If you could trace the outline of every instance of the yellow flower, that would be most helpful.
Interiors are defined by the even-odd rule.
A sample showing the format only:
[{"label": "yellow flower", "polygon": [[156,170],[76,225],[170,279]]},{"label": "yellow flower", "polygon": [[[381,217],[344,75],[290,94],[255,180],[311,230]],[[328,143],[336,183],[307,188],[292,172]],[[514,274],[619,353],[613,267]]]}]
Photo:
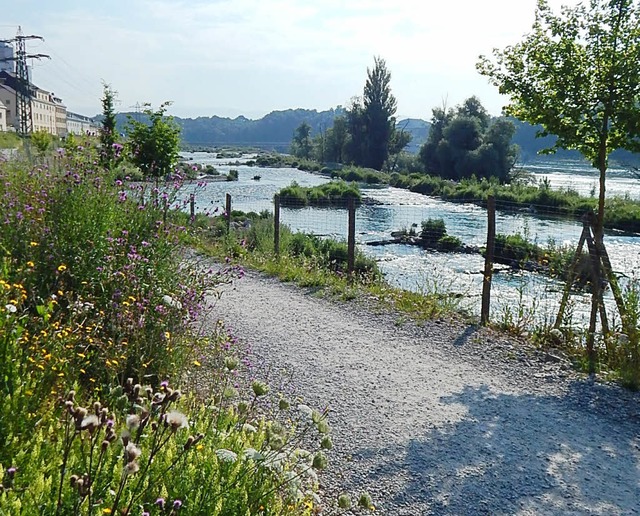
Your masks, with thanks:
[{"label": "yellow flower", "polygon": [[197,360],[194,360],[193,363],[195,366],[200,367],[201,367],[201,363]]},{"label": "yellow flower", "polygon": [[60,272],[62,272],[66,270],[67,269],[66,265],[62,264],[58,266],[57,270]]},{"label": "yellow flower", "polygon": [[171,336],[171,333],[168,331],[167,330],[164,334],[166,339],[169,340]]},{"label": "yellow flower", "polygon": [[31,247],[37,247],[39,244],[37,242],[33,241],[31,241],[30,244]]},{"label": "yellow flower", "polygon": [[200,451],[200,450],[204,449],[204,445],[200,444],[199,443],[196,447],[196,450]]},{"label": "yellow flower", "polygon": [[33,268],[35,264],[34,263],[33,261],[28,261],[27,264],[28,267]]},{"label": "yellow flower", "polygon": [[113,511],[109,508],[105,508],[102,510],[103,514],[111,514],[112,512]]}]

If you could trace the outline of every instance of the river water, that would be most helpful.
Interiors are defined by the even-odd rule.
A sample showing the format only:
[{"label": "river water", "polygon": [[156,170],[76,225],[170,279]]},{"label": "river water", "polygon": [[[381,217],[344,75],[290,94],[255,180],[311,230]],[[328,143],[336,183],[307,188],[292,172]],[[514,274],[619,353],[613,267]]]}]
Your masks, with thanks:
[{"label": "river water", "polygon": [[[443,218],[449,234],[459,237],[466,244],[482,246],[486,240],[487,216],[485,209],[472,204],[452,203],[387,186],[363,187],[363,194],[376,204],[363,204],[356,211],[356,238],[360,249],[377,260],[388,282],[395,286],[420,292],[456,293],[460,299],[461,307],[477,315],[479,311],[484,261],[481,255],[429,252],[413,246],[391,245],[377,247],[365,245],[367,241],[387,239],[392,231],[415,226],[418,232],[422,221],[431,218]],[[232,195],[233,209],[245,211],[273,210],[273,195],[294,180],[303,186],[314,186],[329,181],[326,177],[290,168],[266,168],[230,165],[206,153],[190,153],[183,156],[200,164],[213,164],[222,174],[237,168],[240,179],[236,182],[210,182],[196,197],[196,211],[210,212],[216,208],[223,209],[226,192]],[[522,317],[522,324],[555,317],[563,284],[534,273],[501,270],[494,275],[492,287],[492,318],[499,321],[510,315]],[[576,246],[582,230],[580,222],[545,216],[525,211],[497,214],[496,232],[507,234],[519,233],[541,245],[551,240],[560,245]],[[311,208],[294,209],[282,208],[280,219],[294,230],[346,239],[347,227],[347,210]],[[574,161],[564,167],[557,162],[541,161],[527,164],[535,179],[547,178],[553,188],[573,188],[588,196],[598,177],[583,165],[581,169]],[[640,237],[619,232],[608,232],[605,239],[614,270],[628,278],[635,277],[640,251]],[[632,177],[621,170],[611,174],[607,183],[608,195],[626,194],[640,199]],[[589,295],[572,295],[572,311],[575,323],[584,324],[590,309]],[[185,193],[191,192],[192,186],[185,189]],[[261,177],[259,181],[253,179],[257,174]]]}]

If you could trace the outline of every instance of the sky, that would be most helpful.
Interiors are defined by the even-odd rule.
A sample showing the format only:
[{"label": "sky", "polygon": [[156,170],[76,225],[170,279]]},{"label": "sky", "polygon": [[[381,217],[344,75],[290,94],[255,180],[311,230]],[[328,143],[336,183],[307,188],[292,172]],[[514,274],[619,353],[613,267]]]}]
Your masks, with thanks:
[{"label": "sky", "polygon": [[[507,101],[474,67],[480,55],[490,55],[493,49],[517,43],[532,28],[536,0],[198,0],[55,0],[13,0],[11,9],[3,12],[0,28],[0,40],[13,38],[19,25],[25,35],[40,35],[45,39],[27,41],[27,52],[51,55],[51,59],[33,60],[32,82],[62,98],[69,110],[90,116],[101,113],[102,82],[109,84],[117,93],[117,110],[134,111],[146,101],[154,107],[171,100],[170,114],[183,117],[217,116],[259,118],[272,111],[296,108],[324,110],[349,104],[351,98],[362,94],[368,68],[372,68],[375,55],[384,59],[391,74],[391,89],[398,102],[397,118],[430,118],[432,108],[444,105],[452,107],[475,94],[491,114],[498,115]],[[549,5],[557,12],[563,4],[575,5],[578,0],[549,0]]]}]

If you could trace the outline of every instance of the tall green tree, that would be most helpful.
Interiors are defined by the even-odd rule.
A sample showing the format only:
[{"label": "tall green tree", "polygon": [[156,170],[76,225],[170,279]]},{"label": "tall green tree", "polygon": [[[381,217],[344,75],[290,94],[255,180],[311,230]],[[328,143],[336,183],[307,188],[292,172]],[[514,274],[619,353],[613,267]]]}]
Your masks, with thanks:
[{"label": "tall green tree", "polygon": [[397,107],[397,102],[391,91],[390,85],[391,75],[386,66],[385,60],[379,57],[374,57],[374,65],[372,69],[367,69],[367,79],[365,83],[363,95],[363,106],[366,141],[366,151],[363,165],[372,168],[380,170],[387,159],[389,154],[389,144],[395,130],[395,115]]},{"label": "tall green tree", "polygon": [[100,143],[101,147],[100,156],[100,162],[105,169],[111,169],[118,159],[121,149],[118,145],[118,134],[116,130],[116,116],[114,104],[117,93],[109,85],[103,82],[103,96],[101,100],[103,111],[102,127],[100,129]]},{"label": "tall green tree", "polygon": [[391,92],[390,83],[391,75],[386,66],[386,62],[381,57],[374,57],[374,67],[367,70],[367,76],[362,97],[352,99],[351,104],[347,109],[346,117],[349,136],[347,147],[347,159],[355,164],[380,170],[389,156],[389,146],[395,130],[395,114],[397,107],[397,101]]},{"label": "tall green tree", "polygon": [[533,124],[540,124],[545,129],[539,135],[555,134],[558,138],[552,151],[558,148],[579,150],[599,171],[599,199],[595,238],[602,243],[605,211],[606,174],[609,154],[618,147],[635,152],[640,151],[640,3],[636,0],[591,0],[573,7],[564,7],[559,15],[552,12],[545,0],[538,0],[534,25],[531,32],[520,42],[502,50],[494,49],[493,60],[482,55],[477,66],[480,73],[484,75],[510,99],[505,109],[506,113]]},{"label": "tall green tree", "polygon": [[311,126],[305,121],[304,121],[295,129],[291,145],[291,154],[297,157],[308,159],[311,157],[312,150],[313,148],[311,134]]},{"label": "tall green tree", "polygon": [[128,147],[131,161],[142,170],[145,176],[153,178],[157,181],[161,177],[171,173],[179,157],[180,128],[172,117],[166,115],[166,111],[171,102],[165,102],[157,110],[153,110],[150,104],[144,103],[144,120],[136,120],[129,116],[127,125]]}]

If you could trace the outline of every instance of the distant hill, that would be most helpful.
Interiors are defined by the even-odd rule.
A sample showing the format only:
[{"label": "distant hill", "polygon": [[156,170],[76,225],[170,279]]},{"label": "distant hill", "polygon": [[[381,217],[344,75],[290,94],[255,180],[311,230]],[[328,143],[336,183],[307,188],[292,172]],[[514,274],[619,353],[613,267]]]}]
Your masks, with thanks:
[{"label": "distant hill", "polygon": [[[312,127],[312,136],[332,127],[334,118],[345,114],[345,109],[339,105],[337,108],[324,111],[301,109],[291,109],[271,112],[260,119],[254,120],[241,116],[232,119],[218,116],[191,118],[173,118],[182,127],[182,138],[185,144],[197,146],[218,146],[222,145],[249,146],[284,152],[288,151],[295,129],[305,121]],[[525,164],[536,157],[541,150],[551,147],[555,141],[555,136],[536,138],[536,133],[542,128],[511,118],[517,129],[512,141],[520,147],[520,162]],[[409,118],[397,121],[397,128],[409,132],[412,136],[412,140],[406,150],[416,154],[429,135],[430,123],[421,119]],[[639,156],[625,151],[617,151],[612,154],[612,160],[625,163],[636,163],[640,161]],[[141,113],[121,113],[117,115],[118,130],[123,131],[127,121],[127,115],[141,119]],[[556,154],[556,158],[577,158],[581,155],[576,151],[560,150]]]}]

